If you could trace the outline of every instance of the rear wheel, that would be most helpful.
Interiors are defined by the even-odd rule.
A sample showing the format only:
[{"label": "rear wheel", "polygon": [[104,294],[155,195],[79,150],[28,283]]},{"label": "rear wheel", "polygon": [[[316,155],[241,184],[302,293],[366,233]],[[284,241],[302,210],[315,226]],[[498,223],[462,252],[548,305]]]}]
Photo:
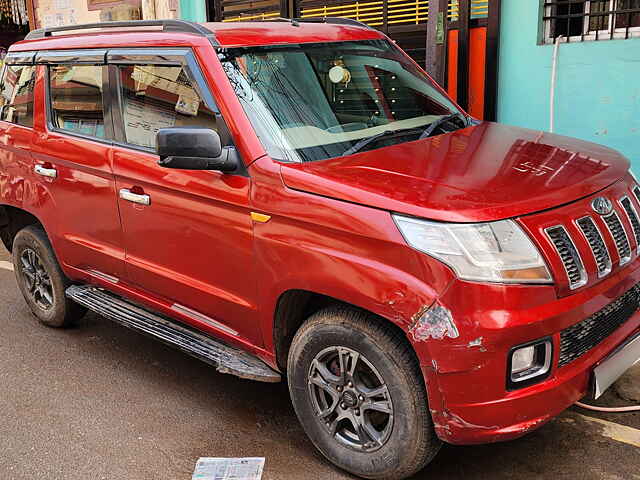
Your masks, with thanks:
[{"label": "rear wheel", "polygon": [[294,338],[288,360],[289,388],[296,413],[306,432],[317,448],[337,466],[362,477],[376,479],[403,479],[418,471],[435,456],[440,446],[431,423],[423,381],[412,353],[402,338],[402,333],[392,329],[367,313],[354,309],[335,307],[318,312],[306,321]]},{"label": "rear wheel", "polygon": [[82,317],[87,310],[65,297],[66,288],[71,284],[60,268],[52,248],[45,233],[41,227],[33,225],[25,228],[19,232],[14,239],[12,251],[14,270],[18,285],[28,305],[33,313],[43,324],[53,327],[64,327],[69,326]]}]

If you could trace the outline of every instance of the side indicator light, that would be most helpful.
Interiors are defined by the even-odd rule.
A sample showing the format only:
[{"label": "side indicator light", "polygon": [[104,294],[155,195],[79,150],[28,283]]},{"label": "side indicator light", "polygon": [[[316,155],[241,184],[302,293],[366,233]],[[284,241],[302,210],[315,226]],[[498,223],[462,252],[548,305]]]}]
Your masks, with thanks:
[{"label": "side indicator light", "polygon": [[256,222],[264,223],[268,222],[271,218],[271,216],[269,215],[264,214],[256,212],[251,212],[251,219]]}]

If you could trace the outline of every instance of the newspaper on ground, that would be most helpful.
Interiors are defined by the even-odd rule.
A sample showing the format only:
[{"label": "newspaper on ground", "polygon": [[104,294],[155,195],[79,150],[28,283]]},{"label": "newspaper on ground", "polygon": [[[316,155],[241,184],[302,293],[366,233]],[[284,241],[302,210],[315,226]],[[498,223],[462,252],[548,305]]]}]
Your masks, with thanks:
[{"label": "newspaper on ground", "polygon": [[261,480],[265,461],[265,457],[245,458],[220,458],[200,457],[197,462],[191,480]]}]

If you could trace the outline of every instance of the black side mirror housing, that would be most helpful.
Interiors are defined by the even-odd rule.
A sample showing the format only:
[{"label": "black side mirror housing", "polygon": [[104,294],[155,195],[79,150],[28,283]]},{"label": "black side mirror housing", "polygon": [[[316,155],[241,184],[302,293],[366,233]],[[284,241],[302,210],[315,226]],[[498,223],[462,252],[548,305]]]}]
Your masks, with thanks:
[{"label": "black side mirror housing", "polygon": [[239,160],[234,147],[222,147],[220,137],[214,130],[205,128],[179,127],[159,129],[156,139],[157,147],[157,153],[160,157],[158,164],[164,168],[195,170],[216,170],[224,172],[231,172],[237,170]]}]

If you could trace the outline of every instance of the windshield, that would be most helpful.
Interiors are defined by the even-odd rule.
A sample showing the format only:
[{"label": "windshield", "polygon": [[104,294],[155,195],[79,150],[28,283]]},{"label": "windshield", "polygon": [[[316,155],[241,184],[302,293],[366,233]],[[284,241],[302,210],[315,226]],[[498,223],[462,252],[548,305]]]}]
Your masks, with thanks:
[{"label": "windshield", "polygon": [[[467,126],[467,119],[396,46],[385,40],[341,42],[220,49],[219,55],[226,73],[260,140],[271,157],[284,161],[305,162],[325,159],[383,147]],[[430,124],[438,127],[429,131]]]}]

